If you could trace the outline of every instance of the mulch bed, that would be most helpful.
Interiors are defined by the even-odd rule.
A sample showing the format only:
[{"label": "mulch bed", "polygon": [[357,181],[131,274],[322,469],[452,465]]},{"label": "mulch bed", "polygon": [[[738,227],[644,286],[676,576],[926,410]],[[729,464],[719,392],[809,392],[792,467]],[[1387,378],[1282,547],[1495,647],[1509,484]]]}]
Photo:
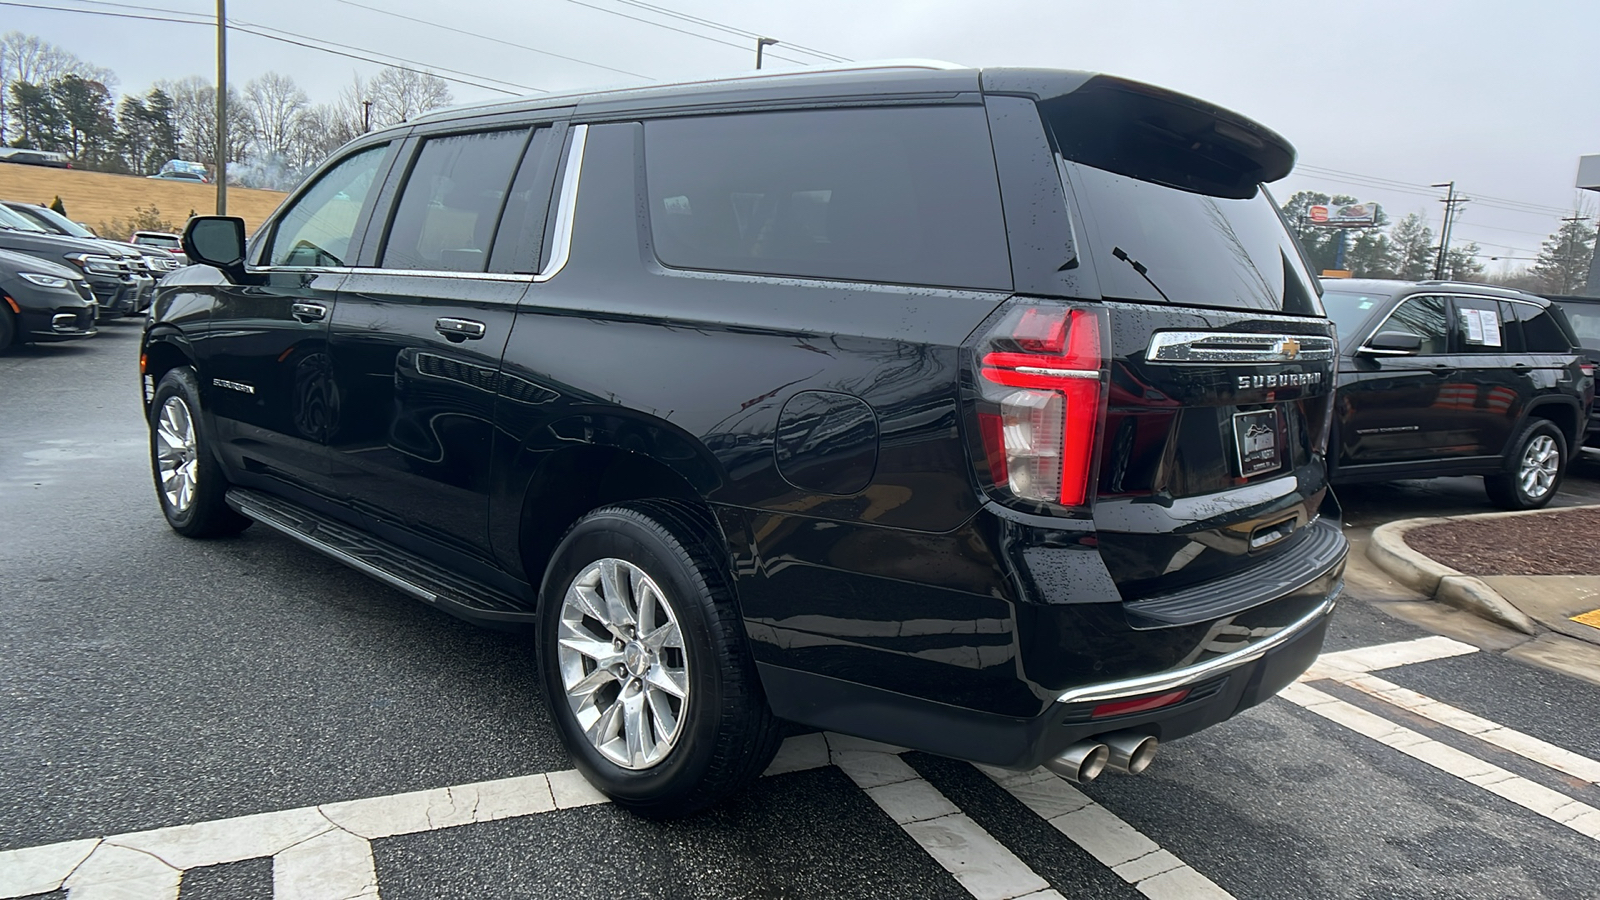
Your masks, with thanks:
[{"label": "mulch bed", "polygon": [[1600,508],[1587,508],[1508,517],[1454,522],[1413,529],[1404,535],[1405,542],[1416,550],[1468,575],[1600,575]]}]

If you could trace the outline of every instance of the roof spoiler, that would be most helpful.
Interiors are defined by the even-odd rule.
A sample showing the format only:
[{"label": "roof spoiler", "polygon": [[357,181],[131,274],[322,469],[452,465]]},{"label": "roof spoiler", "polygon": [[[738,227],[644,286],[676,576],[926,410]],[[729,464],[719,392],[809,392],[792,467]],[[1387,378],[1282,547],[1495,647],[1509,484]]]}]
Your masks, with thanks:
[{"label": "roof spoiler", "polygon": [[1282,136],[1245,116],[1176,92],[1117,77],[1065,71],[1000,69],[981,72],[985,92],[1029,95],[1037,101],[1062,155],[1085,165],[1192,192],[1233,199],[1253,198],[1259,184],[1279,180],[1292,171],[1295,148]]}]

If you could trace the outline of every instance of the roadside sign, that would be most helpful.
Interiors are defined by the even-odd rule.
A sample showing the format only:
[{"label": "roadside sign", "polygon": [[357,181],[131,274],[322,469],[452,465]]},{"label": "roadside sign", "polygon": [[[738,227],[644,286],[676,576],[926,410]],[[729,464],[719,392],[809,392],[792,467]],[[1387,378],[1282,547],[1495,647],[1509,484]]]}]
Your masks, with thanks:
[{"label": "roadside sign", "polygon": [[1363,204],[1347,204],[1334,206],[1316,205],[1310,207],[1306,217],[1311,223],[1327,227],[1352,228],[1376,227],[1379,209],[1376,204],[1367,203]]}]

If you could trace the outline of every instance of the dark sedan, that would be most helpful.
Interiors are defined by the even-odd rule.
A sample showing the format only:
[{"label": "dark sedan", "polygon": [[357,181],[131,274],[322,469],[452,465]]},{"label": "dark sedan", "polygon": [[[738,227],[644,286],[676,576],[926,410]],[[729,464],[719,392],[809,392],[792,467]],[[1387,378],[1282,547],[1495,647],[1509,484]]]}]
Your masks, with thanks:
[{"label": "dark sedan", "polygon": [[50,342],[90,337],[95,335],[98,307],[85,279],[73,269],[28,255],[0,250],[0,351],[17,342]]}]

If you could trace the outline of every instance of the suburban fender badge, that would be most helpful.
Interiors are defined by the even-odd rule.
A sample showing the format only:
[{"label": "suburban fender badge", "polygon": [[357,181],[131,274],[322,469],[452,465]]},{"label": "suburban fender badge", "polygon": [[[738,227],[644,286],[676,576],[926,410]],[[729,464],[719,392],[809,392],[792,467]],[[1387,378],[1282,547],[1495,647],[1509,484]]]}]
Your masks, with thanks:
[{"label": "suburban fender badge", "polygon": [[217,378],[212,378],[213,385],[222,388],[243,393],[249,395],[254,395],[256,391],[255,387],[251,385]]},{"label": "suburban fender badge", "polygon": [[1306,373],[1292,373],[1265,375],[1236,376],[1236,389],[1243,390],[1316,385],[1322,382],[1322,372],[1310,372]]}]

